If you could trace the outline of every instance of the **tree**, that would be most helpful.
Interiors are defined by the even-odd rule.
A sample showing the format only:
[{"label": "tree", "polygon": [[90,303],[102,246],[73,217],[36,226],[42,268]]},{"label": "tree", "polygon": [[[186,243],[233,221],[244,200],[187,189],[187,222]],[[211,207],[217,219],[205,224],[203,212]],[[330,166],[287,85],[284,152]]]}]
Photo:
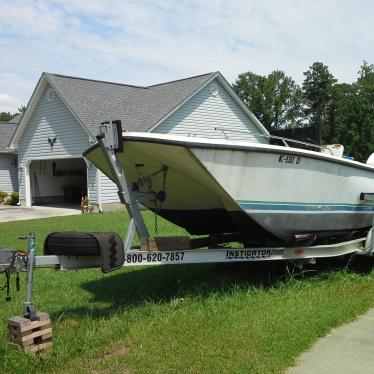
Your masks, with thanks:
[{"label": "tree", "polygon": [[302,96],[300,87],[296,84],[292,78],[286,76],[283,71],[277,70],[266,76],[257,75],[251,72],[241,73],[238,77],[233,87],[239,96],[260,121],[270,132],[284,128],[297,125],[300,118],[301,102]]},{"label": "tree", "polygon": [[0,115],[0,121],[2,121],[7,122],[13,118],[13,115],[9,112],[1,112]]},{"label": "tree", "polygon": [[355,158],[361,158],[360,152],[360,148],[359,124],[360,120],[359,116],[360,98],[357,92],[357,86],[354,84],[336,84],[333,89],[332,98],[332,102],[330,109],[334,112],[332,115],[334,119],[334,127],[330,126],[330,131],[329,138],[324,138],[324,143],[342,143],[345,147],[345,154],[354,155]]},{"label": "tree", "polygon": [[328,115],[327,122],[329,131],[325,133],[323,139],[325,143],[340,143],[344,145],[346,153],[352,155],[357,160],[365,162],[368,157],[374,150],[374,65],[368,65],[365,61],[360,70],[358,80],[351,84],[333,84],[331,92],[331,100],[328,107]]},{"label": "tree", "polygon": [[21,113],[25,112],[26,108],[26,106],[22,105],[17,109],[19,114],[20,113]]},{"label": "tree", "polygon": [[356,100],[355,105],[357,129],[358,142],[357,146],[353,151],[357,159],[364,162],[374,150],[374,65],[369,65],[365,60],[359,72],[359,76],[356,83],[354,85],[356,92]]},{"label": "tree", "polygon": [[22,113],[26,110],[26,107],[24,105],[20,105],[22,106],[18,108],[17,113],[12,114],[9,112],[1,112],[0,115],[0,121],[8,122],[14,118],[17,114]]},{"label": "tree", "polygon": [[320,62],[316,62],[311,66],[310,66],[308,71],[304,72],[305,78],[302,85],[304,106],[304,118],[309,124],[315,126],[317,130],[319,139],[329,139],[330,133],[334,130],[329,127],[334,127],[333,114],[334,110],[331,106],[332,102],[333,86],[337,81],[329,71],[327,66]]}]

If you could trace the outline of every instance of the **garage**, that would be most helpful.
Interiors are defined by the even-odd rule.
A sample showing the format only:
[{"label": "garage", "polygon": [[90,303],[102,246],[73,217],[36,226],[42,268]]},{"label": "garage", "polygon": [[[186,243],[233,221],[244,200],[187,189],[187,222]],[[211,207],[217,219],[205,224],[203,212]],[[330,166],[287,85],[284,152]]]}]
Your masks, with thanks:
[{"label": "garage", "polygon": [[82,197],[87,196],[87,167],[83,158],[73,158],[69,159],[60,159],[34,160],[29,163],[29,178],[31,199],[32,205],[58,204],[79,205]]}]

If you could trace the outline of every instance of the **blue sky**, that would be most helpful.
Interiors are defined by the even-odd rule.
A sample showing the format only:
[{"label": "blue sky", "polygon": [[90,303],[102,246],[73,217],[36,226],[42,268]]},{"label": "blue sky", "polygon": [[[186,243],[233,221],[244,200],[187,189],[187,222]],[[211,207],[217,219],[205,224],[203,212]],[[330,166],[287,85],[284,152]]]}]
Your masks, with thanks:
[{"label": "blue sky", "polygon": [[374,64],[374,30],[372,22],[374,11],[374,2],[363,0],[346,1],[342,0],[262,0],[199,0],[174,1],[162,0],[147,1],[85,0],[31,1],[0,0],[0,111],[14,111],[22,104],[26,104],[40,76],[43,71],[139,85],[148,85],[218,70],[232,83],[240,72],[250,71],[260,74],[267,74],[276,69],[281,69],[301,84],[303,73],[315,60],[324,62],[339,81],[351,82],[355,79],[363,59]]}]

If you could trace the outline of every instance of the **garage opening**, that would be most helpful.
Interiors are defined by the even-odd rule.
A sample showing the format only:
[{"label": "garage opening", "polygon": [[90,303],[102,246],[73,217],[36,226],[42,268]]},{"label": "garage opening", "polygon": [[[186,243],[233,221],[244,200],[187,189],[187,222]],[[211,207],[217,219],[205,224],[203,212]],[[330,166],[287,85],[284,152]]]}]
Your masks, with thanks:
[{"label": "garage opening", "polygon": [[82,197],[87,196],[87,169],[85,161],[81,158],[76,158],[72,159],[40,160],[32,161],[30,165],[30,177],[32,205],[44,205],[48,204],[55,205],[75,205],[79,206]]}]

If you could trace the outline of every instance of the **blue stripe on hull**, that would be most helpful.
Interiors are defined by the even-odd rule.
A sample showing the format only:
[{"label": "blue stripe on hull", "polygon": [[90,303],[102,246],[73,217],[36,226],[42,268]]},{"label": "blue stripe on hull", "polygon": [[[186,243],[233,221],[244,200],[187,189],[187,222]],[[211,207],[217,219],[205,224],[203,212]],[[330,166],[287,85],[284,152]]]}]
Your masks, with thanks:
[{"label": "blue stripe on hull", "polygon": [[298,203],[264,202],[252,202],[239,200],[237,201],[242,208],[246,210],[250,210],[277,211],[289,211],[312,212],[340,212],[344,211],[351,212],[374,212],[374,205],[344,204],[329,204],[307,203]]}]

